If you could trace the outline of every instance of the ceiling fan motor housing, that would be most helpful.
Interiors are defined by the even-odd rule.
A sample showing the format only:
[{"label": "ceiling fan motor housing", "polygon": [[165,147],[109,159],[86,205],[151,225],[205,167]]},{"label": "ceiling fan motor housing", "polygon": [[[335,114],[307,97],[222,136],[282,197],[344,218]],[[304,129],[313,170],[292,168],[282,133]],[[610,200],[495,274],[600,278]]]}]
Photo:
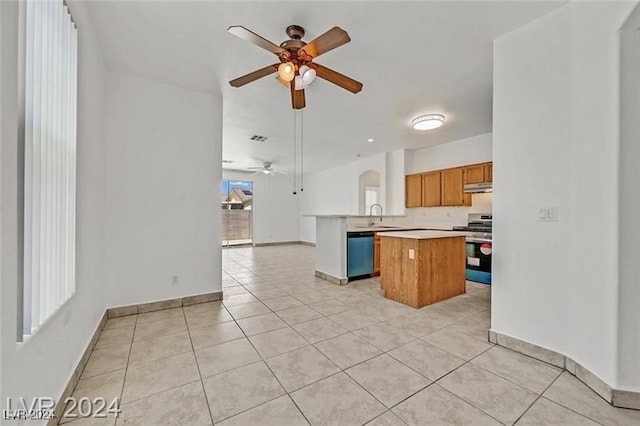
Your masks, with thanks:
[{"label": "ceiling fan motor housing", "polygon": [[305,32],[304,28],[298,25],[293,24],[287,27],[285,32],[291,39],[295,40],[299,40],[303,38],[305,34]]}]

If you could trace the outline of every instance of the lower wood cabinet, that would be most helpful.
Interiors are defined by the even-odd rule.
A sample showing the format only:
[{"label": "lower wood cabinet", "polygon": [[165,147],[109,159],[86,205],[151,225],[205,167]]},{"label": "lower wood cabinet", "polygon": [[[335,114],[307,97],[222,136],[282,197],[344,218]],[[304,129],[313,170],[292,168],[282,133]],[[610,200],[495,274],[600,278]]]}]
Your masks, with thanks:
[{"label": "lower wood cabinet", "polygon": [[380,275],[381,255],[381,251],[380,236],[378,232],[374,233],[374,270],[373,275],[376,276]]}]

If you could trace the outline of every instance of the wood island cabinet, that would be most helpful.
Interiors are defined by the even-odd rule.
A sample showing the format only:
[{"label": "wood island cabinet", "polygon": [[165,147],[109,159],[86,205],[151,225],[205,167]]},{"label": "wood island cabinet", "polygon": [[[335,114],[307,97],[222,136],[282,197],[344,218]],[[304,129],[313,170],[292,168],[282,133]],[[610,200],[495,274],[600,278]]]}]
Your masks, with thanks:
[{"label": "wood island cabinet", "polygon": [[463,234],[449,233],[452,237],[444,236],[442,232],[424,231],[419,231],[417,237],[397,237],[401,234],[408,235],[416,234],[411,232],[393,233],[383,233],[381,244],[382,248],[381,259],[382,264],[381,275],[381,286],[386,298],[417,308],[428,305],[465,293],[465,238]]}]

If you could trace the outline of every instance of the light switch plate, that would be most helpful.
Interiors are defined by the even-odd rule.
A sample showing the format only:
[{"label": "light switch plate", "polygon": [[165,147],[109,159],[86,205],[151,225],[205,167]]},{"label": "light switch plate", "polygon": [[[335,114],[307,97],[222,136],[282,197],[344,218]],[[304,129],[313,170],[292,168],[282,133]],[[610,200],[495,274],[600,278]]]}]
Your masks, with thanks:
[{"label": "light switch plate", "polygon": [[410,259],[415,259],[415,250],[413,249],[409,249],[409,254],[408,252],[409,258]]},{"label": "light switch plate", "polygon": [[548,221],[557,221],[557,207],[549,207],[551,208],[547,208],[546,214],[547,220]]},{"label": "light switch plate", "polygon": [[556,222],[557,220],[557,208],[558,207],[555,206],[551,207],[543,207],[539,208],[538,215],[538,221],[549,222]]}]

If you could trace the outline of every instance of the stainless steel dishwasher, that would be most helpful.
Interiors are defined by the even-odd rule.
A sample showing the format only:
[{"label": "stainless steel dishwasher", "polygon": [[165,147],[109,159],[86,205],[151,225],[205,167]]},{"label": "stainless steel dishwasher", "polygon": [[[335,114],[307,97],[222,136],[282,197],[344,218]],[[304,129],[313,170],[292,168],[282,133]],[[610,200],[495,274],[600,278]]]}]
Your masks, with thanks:
[{"label": "stainless steel dishwasher", "polygon": [[362,231],[360,232],[347,232],[347,273],[349,280],[368,277],[374,272],[374,231]]}]

